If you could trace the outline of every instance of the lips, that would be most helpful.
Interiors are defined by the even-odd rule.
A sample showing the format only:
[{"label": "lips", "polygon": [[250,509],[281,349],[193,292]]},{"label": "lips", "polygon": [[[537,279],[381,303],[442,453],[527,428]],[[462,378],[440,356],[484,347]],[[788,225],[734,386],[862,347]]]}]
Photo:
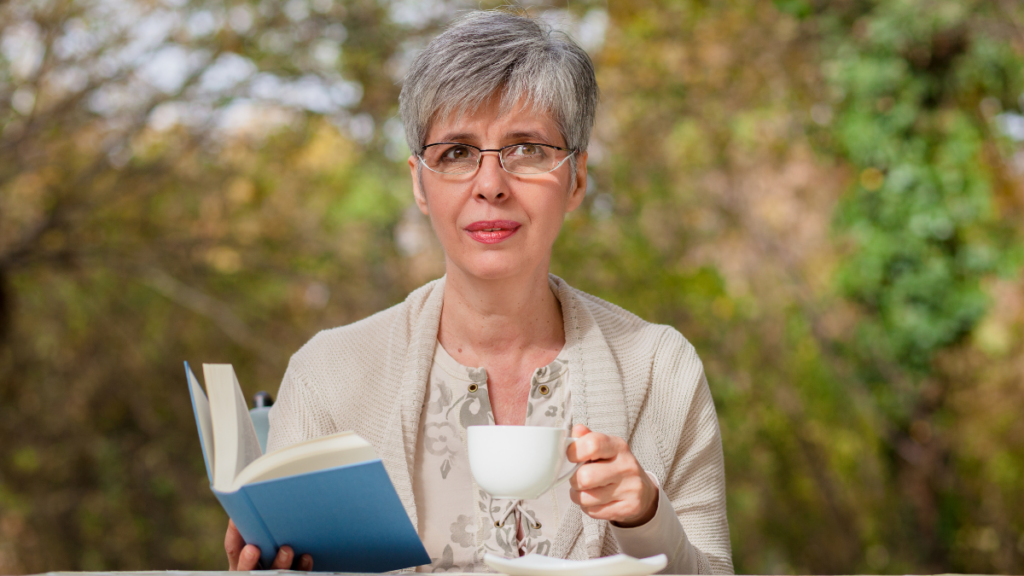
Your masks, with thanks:
[{"label": "lips", "polygon": [[475,222],[465,227],[465,230],[470,237],[479,242],[486,244],[493,244],[501,242],[515,234],[517,230],[521,227],[520,223],[509,220],[496,220],[494,221],[481,221]]}]

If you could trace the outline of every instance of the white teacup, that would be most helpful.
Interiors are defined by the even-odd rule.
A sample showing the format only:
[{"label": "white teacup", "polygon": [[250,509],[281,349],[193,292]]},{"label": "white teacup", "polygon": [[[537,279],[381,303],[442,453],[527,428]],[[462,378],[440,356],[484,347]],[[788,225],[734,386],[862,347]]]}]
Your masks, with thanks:
[{"label": "white teacup", "polygon": [[468,454],[471,471],[479,487],[496,498],[523,499],[535,499],[566,480],[580,467],[578,463],[564,475],[558,476],[567,462],[566,449],[576,438],[569,438],[566,429],[553,427],[481,425],[468,427]]}]

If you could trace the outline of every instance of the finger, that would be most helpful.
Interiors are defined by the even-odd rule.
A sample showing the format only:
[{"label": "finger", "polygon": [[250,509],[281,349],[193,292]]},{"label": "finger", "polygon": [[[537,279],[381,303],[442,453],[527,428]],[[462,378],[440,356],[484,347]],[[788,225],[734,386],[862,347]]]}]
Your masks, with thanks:
[{"label": "finger", "polygon": [[628,474],[623,474],[613,462],[589,462],[582,465],[570,478],[570,484],[573,489],[578,490],[592,490],[606,486],[619,484],[628,478]]},{"label": "finger", "polygon": [[590,433],[592,431],[586,426],[581,424],[577,424],[572,428],[570,436],[574,438],[578,438]]},{"label": "finger", "polygon": [[237,571],[252,571],[257,569],[260,558],[260,550],[256,545],[248,544],[243,549],[240,555],[237,567]]},{"label": "finger", "polygon": [[612,485],[590,490],[577,491],[578,505],[585,509],[605,505],[620,500],[617,496],[617,486]]},{"label": "finger", "polygon": [[567,450],[567,456],[570,462],[582,462],[613,459],[621,452],[628,449],[624,441],[616,437],[609,436],[598,432],[591,432],[576,440]]},{"label": "finger", "polygon": [[579,441],[578,439],[592,432],[584,425],[577,424],[572,428],[571,437],[577,439],[577,441],[572,443],[568,446],[566,454],[569,461],[575,463],[583,461],[578,458],[577,453],[578,449],[576,445]]},{"label": "finger", "polygon": [[240,555],[245,544],[244,540],[237,529],[233,522],[229,518],[229,523],[225,534],[224,547],[229,563],[229,570],[237,570]]},{"label": "finger", "polygon": [[587,491],[570,491],[571,498],[580,506],[581,510],[596,519],[613,521],[627,527],[640,525],[650,520],[658,509],[658,488],[653,486],[649,493],[639,481],[631,479],[627,482]]},{"label": "finger", "polygon": [[[658,493],[657,487],[650,482],[648,478],[632,474],[625,474],[613,476],[610,482],[600,477],[594,481],[595,486],[591,487],[583,486],[581,492],[589,494],[596,498],[602,498],[604,502],[621,501],[624,505],[646,509],[655,500]],[[583,498],[583,504],[596,504],[599,502],[589,502]]]},{"label": "finger", "polygon": [[302,554],[299,560],[299,565],[298,569],[304,571],[312,571],[313,567],[313,560],[310,554]]},{"label": "finger", "polygon": [[613,501],[608,503],[594,506],[581,506],[581,510],[590,517],[599,520],[607,520],[611,521],[615,520],[621,516],[619,512],[620,505],[620,501]]},{"label": "finger", "polygon": [[291,568],[294,556],[294,552],[290,546],[285,545],[280,548],[271,566],[271,569],[278,570],[287,570]]}]

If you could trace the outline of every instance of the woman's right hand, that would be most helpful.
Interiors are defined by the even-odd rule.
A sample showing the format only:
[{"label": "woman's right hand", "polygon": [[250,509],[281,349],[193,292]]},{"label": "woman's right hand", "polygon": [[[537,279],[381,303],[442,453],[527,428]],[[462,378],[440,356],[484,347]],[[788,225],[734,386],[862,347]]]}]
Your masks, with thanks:
[{"label": "woman's right hand", "polygon": [[[260,557],[260,551],[257,546],[245,543],[234,523],[229,519],[224,545],[231,571],[249,571],[256,570]],[[277,570],[286,570],[290,569],[306,571],[312,570],[313,564],[312,557],[308,554],[304,554],[296,560],[292,548],[286,545],[280,548],[270,568]]]}]

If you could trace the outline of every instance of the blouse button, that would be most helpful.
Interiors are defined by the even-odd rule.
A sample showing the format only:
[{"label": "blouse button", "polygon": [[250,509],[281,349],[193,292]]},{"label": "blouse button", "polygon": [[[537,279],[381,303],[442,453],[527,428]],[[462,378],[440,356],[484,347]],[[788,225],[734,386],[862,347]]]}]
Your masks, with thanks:
[{"label": "blouse button", "polygon": [[550,388],[546,385],[541,385],[538,390],[539,390],[540,394],[544,395],[548,395],[550,391]]},{"label": "blouse button", "polygon": [[468,387],[468,392],[472,393],[476,392],[479,388],[478,384],[476,383],[471,383]]}]

